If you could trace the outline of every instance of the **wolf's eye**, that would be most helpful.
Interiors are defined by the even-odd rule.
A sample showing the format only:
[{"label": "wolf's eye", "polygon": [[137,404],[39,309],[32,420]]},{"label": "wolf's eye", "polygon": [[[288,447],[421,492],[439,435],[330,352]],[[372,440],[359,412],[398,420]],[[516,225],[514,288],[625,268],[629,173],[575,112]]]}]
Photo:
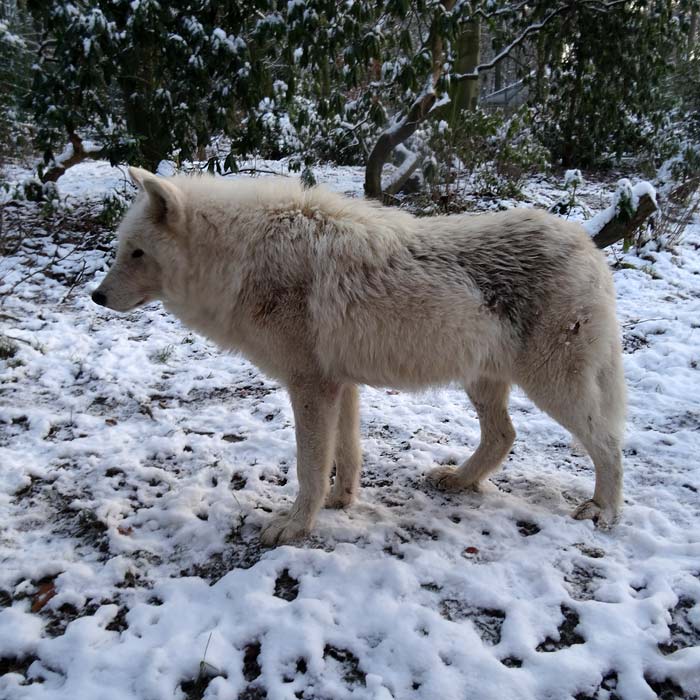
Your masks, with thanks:
[{"label": "wolf's eye", "polygon": [[132,253],[132,258],[139,258],[143,256],[144,255],[144,251],[140,249],[135,249]]}]

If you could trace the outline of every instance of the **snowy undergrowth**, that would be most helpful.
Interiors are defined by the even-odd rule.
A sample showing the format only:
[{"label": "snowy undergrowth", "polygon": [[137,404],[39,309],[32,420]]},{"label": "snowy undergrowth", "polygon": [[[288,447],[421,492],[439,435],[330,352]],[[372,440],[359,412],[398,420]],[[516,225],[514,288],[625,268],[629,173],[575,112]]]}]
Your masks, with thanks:
[{"label": "snowy undergrowth", "polygon": [[[88,295],[110,261],[102,249],[67,257],[56,273],[25,279],[0,307],[3,332],[15,340],[1,361],[0,461],[0,696],[12,700],[216,698],[223,699],[520,699],[635,700],[700,697],[700,406],[700,226],[694,226],[676,251],[625,257],[616,274],[631,411],[625,451],[625,513],[612,534],[568,517],[572,508],[591,494],[594,476],[588,458],[571,449],[570,436],[515,390],[510,407],[519,439],[487,494],[444,495],[427,487],[423,475],[436,464],[460,462],[476,447],[479,432],[475,414],[462,390],[446,389],[413,396],[375,388],[362,390],[363,486],[358,504],[346,512],[324,511],[312,536],[298,546],[264,550],[256,537],[270,514],[290,503],[296,491],[292,413],[284,391],[242,359],[221,353],[154,306],[122,318],[92,304]],[[120,180],[119,173],[99,163],[75,167],[60,180],[62,191],[81,197],[103,194]],[[30,239],[17,255],[0,261],[4,290],[24,276],[26,256],[53,255],[51,235]],[[332,188],[359,193],[363,174],[351,168],[319,171]],[[546,183],[530,183],[526,190],[543,204],[551,203]],[[66,291],[80,266],[83,273],[70,295]],[[81,239],[63,235],[67,251]]]}]

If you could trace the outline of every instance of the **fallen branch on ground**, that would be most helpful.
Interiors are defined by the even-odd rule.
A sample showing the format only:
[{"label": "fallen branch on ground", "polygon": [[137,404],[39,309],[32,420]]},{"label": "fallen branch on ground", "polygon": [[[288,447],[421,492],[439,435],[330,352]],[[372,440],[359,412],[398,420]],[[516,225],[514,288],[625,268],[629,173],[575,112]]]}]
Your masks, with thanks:
[{"label": "fallen branch on ground", "polygon": [[593,238],[598,248],[603,248],[621,240],[632,239],[635,233],[644,223],[658,208],[656,203],[652,197],[648,194],[643,194],[639,199],[639,203],[636,210],[631,219],[629,219],[619,214],[605,225]]}]

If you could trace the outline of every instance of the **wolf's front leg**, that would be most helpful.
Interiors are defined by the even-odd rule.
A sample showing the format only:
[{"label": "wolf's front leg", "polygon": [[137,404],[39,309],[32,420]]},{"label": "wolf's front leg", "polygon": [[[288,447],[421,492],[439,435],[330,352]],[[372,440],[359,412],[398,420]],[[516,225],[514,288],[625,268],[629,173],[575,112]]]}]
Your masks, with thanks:
[{"label": "wolf's front leg", "polygon": [[341,388],[338,384],[315,378],[291,382],[288,387],[294,413],[297,448],[297,471],[299,486],[299,493],[290,511],[274,518],[261,531],[261,541],[267,545],[282,544],[308,534],[313,526],[317,513],[323,505],[327,492],[337,430]]},{"label": "wolf's front leg", "polygon": [[362,458],[360,442],[359,394],[357,386],[353,384],[345,384],[341,390],[340,406],[335,451],[335,481],[324,505],[329,508],[344,508],[352,504],[357,494],[359,487]]}]

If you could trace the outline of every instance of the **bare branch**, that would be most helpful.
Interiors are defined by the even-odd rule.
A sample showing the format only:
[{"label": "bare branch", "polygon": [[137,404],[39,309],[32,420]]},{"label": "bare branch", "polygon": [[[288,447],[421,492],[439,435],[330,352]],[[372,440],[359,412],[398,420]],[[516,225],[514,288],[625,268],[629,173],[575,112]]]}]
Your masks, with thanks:
[{"label": "bare branch", "polygon": [[469,19],[479,17],[485,20],[489,20],[498,17],[502,17],[511,14],[515,14],[529,3],[529,0],[523,0],[523,1],[507,7],[498,9],[488,13],[481,8],[476,9]]},{"label": "bare branch", "polygon": [[[481,72],[494,68],[498,63],[508,57],[512,51],[523,43],[528,36],[540,31],[556,17],[577,7],[586,6],[603,11],[607,11],[619,5],[629,2],[629,0],[581,0],[577,2],[563,4],[546,15],[541,21],[530,25],[507,46],[488,62],[479,65],[469,72],[451,76],[451,81],[458,82],[469,80],[477,80]],[[484,16],[478,9],[474,14]]]},{"label": "bare branch", "polygon": [[478,80],[480,72],[494,68],[496,64],[508,57],[511,52],[517,47],[522,44],[529,35],[538,32],[542,29],[554,18],[570,8],[568,5],[563,5],[548,14],[542,21],[528,26],[520,35],[494,57],[491,61],[477,65],[471,72],[451,76],[451,80],[457,82],[468,80]]}]

